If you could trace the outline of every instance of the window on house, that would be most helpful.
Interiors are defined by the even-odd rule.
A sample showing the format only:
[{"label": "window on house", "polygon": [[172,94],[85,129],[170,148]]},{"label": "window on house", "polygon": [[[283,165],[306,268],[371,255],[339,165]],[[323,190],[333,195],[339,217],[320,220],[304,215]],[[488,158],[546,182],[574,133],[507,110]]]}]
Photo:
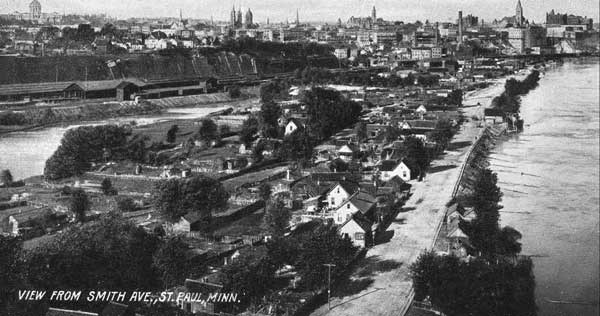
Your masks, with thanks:
[{"label": "window on house", "polygon": [[337,193],[340,193],[340,189],[338,187],[337,189]]},{"label": "window on house", "polygon": [[347,214],[346,216],[346,220],[349,220],[350,218],[350,214]]},{"label": "window on house", "polygon": [[407,177],[407,173],[405,172],[403,172],[403,177]]},{"label": "window on house", "polygon": [[342,216],[340,215],[338,215],[338,222],[342,222]]},{"label": "window on house", "polygon": [[350,209],[350,204],[347,204],[347,209]]},{"label": "window on house", "polygon": [[355,232],[355,240],[364,240],[364,233],[357,232],[356,234]]},{"label": "window on house", "polygon": [[331,198],[331,202],[330,203],[332,206],[335,205],[335,199],[333,198]]}]

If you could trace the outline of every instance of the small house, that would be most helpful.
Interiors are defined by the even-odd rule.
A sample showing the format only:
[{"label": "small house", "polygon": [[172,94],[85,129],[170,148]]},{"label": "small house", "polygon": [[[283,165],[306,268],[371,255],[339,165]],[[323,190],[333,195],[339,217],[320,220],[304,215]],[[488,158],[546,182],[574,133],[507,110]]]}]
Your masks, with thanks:
[{"label": "small house", "polygon": [[370,216],[372,211],[376,205],[376,198],[366,192],[362,191],[358,191],[352,195],[349,199],[342,203],[334,212],[334,223],[338,225],[342,224],[346,221],[350,219],[354,214],[359,213],[366,216]]},{"label": "small house", "polygon": [[189,233],[193,231],[197,231],[204,222],[204,216],[198,212],[191,212],[181,217],[179,221],[171,225],[171,232],[174,234],[185,234]]},{"label": "small house", "polygon": [[297,118],[294,118],[290,119],[285,127],[285,130],[284,135],[286,136],[290,135],[299,129],[303,129],[305,126],[305,122]]},{"label": "small house", "polygon": [[355,193],[359,190],[358,184],[353,182],[347,181],[340,181],[330,190],[326,193],[325,200],[327,201],[330,208],[334,208],[340,206],[343,202],[347,200]]},{"label": "small house", "polygon": [[503,111],[499,109],[487,108],[488,109],[484,109],[484,120],[486,124],[499,124],[504,122],[504,113]]},{"label": "small house", "polygon": [[409,167],[401,160],[385,160],[380,163],[378,168],[380,175],[380,179],[385,182],[389,181],[396,176],[406,182],[411,180],[411,171]]},{"label": "small house", "polygon": [[339,232],[341,236],[344,236],[349,238],[355,246],[363,248],[369,247],[372,243],[373,236],[372,227],[372,222],[366,217],[360,213],[356,213],[349,219],[339,227]]}]

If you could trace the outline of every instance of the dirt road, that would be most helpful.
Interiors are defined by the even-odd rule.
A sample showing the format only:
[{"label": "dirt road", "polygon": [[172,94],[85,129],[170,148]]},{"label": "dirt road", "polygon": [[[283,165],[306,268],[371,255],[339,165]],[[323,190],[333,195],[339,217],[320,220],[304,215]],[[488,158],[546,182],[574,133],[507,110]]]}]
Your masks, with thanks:
[{"label": "dirt road", "polygon": [[[389,241],[375,246],[369,250],[364,263],[372,267],[359,267],[352,277],[352,283],[365,285],[347,293],[349,289],[339,289],[332,294],[331,310],[325,305],[314,311],[312,315],[360,316],[375,315],[387,316],[392,315],[404,315],[410,305],[412,286],[408,272],[408,267],[423,250],[432,248],[446,211],[446,204],[451,198],[453,190],[459,178],[462,167],[473,142],[483,131],[479,121],[471,120],[473,116],[482,117],[484,108],[489,106],[492,99],[503,91],[503,80],[487,88],[468,94],[465,99],[464,115],[468,120],[453,140],[456,149],[447,152],[439,159],[434,161],[424,181],[413,183],[413,195],[387,230],[387,234],[391,237]],[[366,276],[364,271],[371,271]]]}]

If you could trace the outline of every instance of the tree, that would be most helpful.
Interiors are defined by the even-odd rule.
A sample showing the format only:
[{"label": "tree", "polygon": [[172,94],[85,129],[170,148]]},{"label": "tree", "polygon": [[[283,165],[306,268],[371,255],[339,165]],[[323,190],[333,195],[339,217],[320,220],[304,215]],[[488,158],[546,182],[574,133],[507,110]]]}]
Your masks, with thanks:
[{"label": "tree", "polygon": [[271,186],[267,183],[262,183],[259,187],[259,195],[262,200],[266,202],[267,201],[268,201],[271,196],[272,192],[272,190]]},{"label": "tree", "polygon": [[11,311],[17,303],[17,296],[18,289],[23,288],[25,282],[22,267],[26,265],[22,260],[23,249],[22,248],[22,240],[18,238],[8,237],[0,235],[0,314],[12,315]]},{"label": "tree", "polygon": [[202,140],[209,142],[214,141],[219,139],[218,134],[218,128],[216,124],[213,120],[206,118],[202,120],[201,121],[201,125],[197,134],[197,137]]},{"label": "tree", "polygon": [[9,187],[12,185],[13,181],[13,177],[10,171],[11,170],[6,169],[1,171],[0,172],[0,185],[5,185],[3,186]]},{"label": "tree", "polygon": [[[257,256],[252,253],[246,253],[233,260],[231,264],[224,266],[222,270],[221,282],[223,283],[223,287],[222,291],[228,293],[238,293],[241,297],[241,303],[234,305],[234,309],[239,311],[252,304],[258,304],[273,285],[275,281],[275,273],[276,269],[273,263],[267,258],[262,258]],[[227,304],[226,309],[232,308],[232,304]]]},{"label": "tree", "polygon": [[219,128],[219,134],[221,138],[228,136],[231,132],[230,126],[228,125],[221,125]]},{"label": "tree", "polygon": [[344,172],[348,171],[348,167],[349,169],[348,163],[347,163],[341,159],[340,160],[339,158],[334,160],[330,163],[329,168],[332,172]]},{"label": "tree", "polygon": [[167,134],[166,141],[170,143],[174,143],[176,140],[179,129],[178,125],[172,125],[168,131]]},{"label": "tree", "polygon": [[273,235],[278,236],[282,236],[290,224],[291,215],[289,210],[284,205],[283,201],[278,200],[268,202],[265,210],[265,214],[263,220],[266,227],[269,232]]},{"label": "tree", "polygon": [[411,136],[406,138],[403,143],[407,151],[407,159],[414,163],[419,168],[421,172],[425,170],[429,166],[430,160],[429,154],[423,143],[420,139]]},{"label": "tree", "polygon": [[251,115],[243,122],[240,133],[240,141],[247,146],[249,146],[255,138],[256,133],[257,134],[259,126],[258,120],[253,116]]},{"label": "tree", "polygon": [[272,101],[268,101],[261,104],[260,119],[260,129],[264,137],[276,138],[279,134],[279,130],[278,121],[281,115],[281,109],[279,105]]},{"label": "tree", "polygon": [[83,189],[78,188],[71,191],[70,201],[70,205],[69,210],[75,215],[78,222],[85,222],[86,218],[86,214],[89,210],[90,204],[87,194]]},{"label": "tree", "polygon": [[340,236],[335,226],[331,224],[321,224],[313,230],[309,231],[296,239],[296,243],[300,244],[297,256],[294,265],[302,279],[302,284],[305,289],[316,289],[321,288],[326,285],[328,275],[328,271],[322,264],[331,263],[337,265],[330,270],[333,281],[340,276],[349,264],[355,257],[358,249],[354,246],[349,238]]},{"label": "tree", "polygon": [[294,161],[303,162],[307,161],[311,159],[313,154],[313,148],[317,142],[313,137],[304,130],[296,130],[291,134],[285,137],[281,145],[277,150],[277,157],[284,160],[289,160]]},{"label": "tree", "polygon": [[63,137],[60,145],[54,153],[46,162],[44,173],[45,178],[49,180],[56,180],[80,174],[88,170],[91,166],[91,162],[102,162],[105,158],[105,153],[109,154],[109,158],[117,158],[123,155],[126,151],[127,139],[131,134],[131,129],[124,126],[110,125],[104,125],[100,126],[84,126],[68,130]]},{"label": "tree", "polygon": [[229,194],[219,181],[205,176],[195,176],[195,177],[184,179],[170,179],[159,183],[155,189],[155,204],[158,210],[167,216],[171,221],[178,221],[183,216],[191,212],[195,212],[200,213],[205,221],[210,220],[212,211],[219,211],[224,209],[227,205]]},{"label": "tree", "polygon": [[305,91],[302,97],[302,102],[307,105],[308,119],[307,128],[310,132],[312,137],[318,140],[322,140],[333,135],[338,131],[353,125],[357,122],[362,111],[362,107],[357,103],[343,97],[340,92],[334,90],[314,87],[310,90]]},{"label": "tree", "polygon": [[443,148],[447,147],[454,134],[453,129],[452,123],[448,120],[439,120],[436,126],[436,130],[432,133],[432,140],[434,141]]},{"label": "tree", "polygon": [[116,195],[117,193],[116,189],[113,187],[112,183],[109,178],[104,178],[102,182],[101,183],[101,189],[104,195]]},{"label": "tree", "polygon": [[239,86],[235,85],[233,86],[231,86],[228,91],[230,98],[234,98],[233,99],[241,97],[241,89]]},{"label": "tree", "polygon": [[132,212],[136,211],[138,207],[135,203],[132,198],[128,197],[122,197],[117,200],[117,206],[119,210],[120,211],[124,213]]},{"label": "tree", "polygon": [[368,138],[367,131],[367,127],[365,123],[364,122],[360,122],[356,124],[354,131],[359,142],[363,142]]},{"label": "tree", "polygon": [[190,271],[191,271],[188,260],[188,256],[189,246],[185,243],[181,237],[172,237],[163,242],[157,250],[153,257],[153,266],[158,272],[162,281],[164,288],[168,288],[182,284],[186,277],[189,277]]},{"label": "tree", "polygon": [[[143,229],[113,213],[102,217],[98,220],[84,225],[74,226],[55,236],[51,241],[45,243],[26,253],[28,281],[32,288],[67,288],[75,290],[104,290],[119,289],[123,291],[130,291],[142,289],[153,290],[158,290],[162,289],[158,274],[153,266],[153,255],[161,241],[156,236],[147,233]],[[98,303],[91,302],[87,308],[99,308]]]},{"label": "tree", "polygon": [[532,271],[531,258],[522,258],[515,262],[503,260],[491,262],[477,258],[466,261],[462,261],[454,256],[439,256],[432,252],[422,253],[415,263],[410,266],[411,275],[415,289],[415,300],[421,300],[428,297],[433,305],[443,313],[449,315],[484,315],[499,316],[508,315],[513,316],[536,315],[534,288],[535,284]]},{"label": "tree", "polygon": [[460,89],[454,89],[447,97],[447,103],[451,105],[462,106],[463,100],[463,91]]},{"label": "tree", "polygon": [[413,287],[415,292],[414,299],[418,301],[424,300],[428,295],[430,287],[429,286],[430,283],[435,276],[432,273],[436,267],[437,262],[436,261],[437,256],[433,250],[429,251],[425,251],[421,253],[415,262],[411,264],[409,268],[411,277],[413,281]]}]

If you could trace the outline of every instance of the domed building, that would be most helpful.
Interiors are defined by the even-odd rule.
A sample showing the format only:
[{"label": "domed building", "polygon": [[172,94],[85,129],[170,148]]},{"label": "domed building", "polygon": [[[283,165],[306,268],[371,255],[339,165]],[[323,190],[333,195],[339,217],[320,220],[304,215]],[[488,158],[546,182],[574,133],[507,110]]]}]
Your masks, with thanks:
[{"label": "domed building", "polygon": [[37,20],[41,19],[42,15],[42,8],[40,3],[38,0],[34,0],[29,4],[30,16],[30,20]]}]

